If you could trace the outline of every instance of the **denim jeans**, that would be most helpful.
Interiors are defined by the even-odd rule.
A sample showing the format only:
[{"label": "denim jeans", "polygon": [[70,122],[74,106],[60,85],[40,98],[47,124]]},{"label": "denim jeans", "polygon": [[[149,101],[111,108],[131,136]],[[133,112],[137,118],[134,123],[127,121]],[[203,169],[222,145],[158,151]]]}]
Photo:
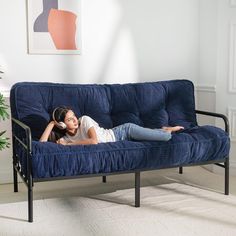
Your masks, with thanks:
[{"label": "denim jeans", "polygon": [[161,129],[155,129],[145,128],[132,123],[126,123],[119,126],[112,128],[113,131],[115,136],[116,141],[127,140],[137,140],[156,141],[167,141],[172,138],[170,137],[172,136],[171,133],[168,132]]}]

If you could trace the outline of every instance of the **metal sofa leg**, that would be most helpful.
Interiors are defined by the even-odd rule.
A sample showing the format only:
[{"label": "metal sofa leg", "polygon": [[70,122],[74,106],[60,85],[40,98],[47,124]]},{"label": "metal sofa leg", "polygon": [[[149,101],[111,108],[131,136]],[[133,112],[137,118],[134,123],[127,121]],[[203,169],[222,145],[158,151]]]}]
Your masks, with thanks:
[{"label": "metal sofa leg", "polygon": [[14,162],[13,165],[13,173],[14,187],[14,192],[18,192],[18,180],[17,171],[15,169]]},{"label": "metal sofa leg", "polygon": [[28,222],[33,222],[33,191],[32,178],[30,178],[30,180],[28,182]]},{"label": "metal sofa leg", "polygon": [[183,167],[179,167],[179,174],[183,174]]},{"label": "metal sofa leg", "polygon": [[135,172],[135,207],[140,207],[140,172]]},{"label": "metal sofa leg", "polygon": [[105,183],[106,183],[106,176],[102,176],[102,182]]},{"label": "metal sofa leg", "polygon": [[229,159],[228,157],[224,163],[225,167],[225,195],[229,195]]}]

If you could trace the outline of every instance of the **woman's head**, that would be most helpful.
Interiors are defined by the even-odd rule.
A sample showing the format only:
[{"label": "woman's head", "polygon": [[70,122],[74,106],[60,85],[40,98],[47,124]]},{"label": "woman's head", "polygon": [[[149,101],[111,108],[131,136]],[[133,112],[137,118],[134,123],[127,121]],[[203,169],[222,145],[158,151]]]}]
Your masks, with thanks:
[{"label": "woman's head", "polygon": [[56,124],[59,128],[64,129],[65,129],[69,130],[78,128],[78,120],[74,113],[70,108],[66,107],[57,107],[53,112],[53,120],[58,124]]}]

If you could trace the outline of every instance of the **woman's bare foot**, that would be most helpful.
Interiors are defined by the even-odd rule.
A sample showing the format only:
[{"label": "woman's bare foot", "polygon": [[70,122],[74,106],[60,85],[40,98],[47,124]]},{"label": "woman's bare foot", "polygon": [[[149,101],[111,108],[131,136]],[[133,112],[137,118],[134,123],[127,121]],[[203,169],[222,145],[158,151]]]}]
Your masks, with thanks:
[{"label": "woman's bare foot", "polygon": [[182,126],[166,127],[165,126],[161,128],[164,130],[170,132],[174,132],[184,129],[184,127]]}]

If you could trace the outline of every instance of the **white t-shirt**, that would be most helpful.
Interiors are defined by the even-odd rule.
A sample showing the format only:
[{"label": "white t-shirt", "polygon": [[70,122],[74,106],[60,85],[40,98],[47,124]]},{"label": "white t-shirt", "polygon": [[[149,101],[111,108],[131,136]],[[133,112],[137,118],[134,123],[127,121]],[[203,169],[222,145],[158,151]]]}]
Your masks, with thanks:
[{"label": "white t-shirt", "polygon": [[83,116],[78,120],[80,120],[80,124],[77,130],[77,133],[73,136],[72,136],[67,133],[66,134],[63,138],[68,142],[72,142],[89,138],[88,135],[88,130],[92,127],[95,129],[98,141],[98,143],[112,142],[116,141],[115,140],[114,132],[110,129],[105,129],[99,126],[98,123],[88,116]]}]

